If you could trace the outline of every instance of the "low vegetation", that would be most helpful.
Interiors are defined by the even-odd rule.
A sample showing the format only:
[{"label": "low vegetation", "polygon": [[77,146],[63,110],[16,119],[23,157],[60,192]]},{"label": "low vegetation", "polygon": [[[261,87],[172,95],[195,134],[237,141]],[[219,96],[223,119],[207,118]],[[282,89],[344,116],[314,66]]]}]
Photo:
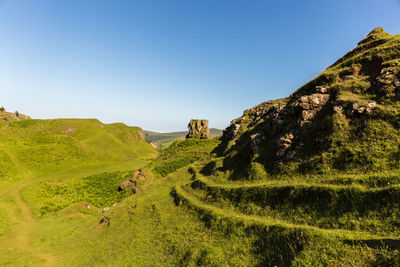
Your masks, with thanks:
[{"label": "low vegetation", "polygon": [[[266,102],[246,111],[227,128],[220,139],[197,139],[175,140],[167,147],[157,150],[144,140],[141,129],[120,124],[105,125],[96,120],[33,120],[3,112],[5,117],[0,126],[0,265],[64,266],[400,266],[400,198],[399,145],[400,83],[399,36],[391,36],[379,28],[373,31],[351,51],[316,78],[299,89],[287,98]],[[129,180],[138,168],[137,177],[140,181],[140,191],[118,190],[120,183]]]}]

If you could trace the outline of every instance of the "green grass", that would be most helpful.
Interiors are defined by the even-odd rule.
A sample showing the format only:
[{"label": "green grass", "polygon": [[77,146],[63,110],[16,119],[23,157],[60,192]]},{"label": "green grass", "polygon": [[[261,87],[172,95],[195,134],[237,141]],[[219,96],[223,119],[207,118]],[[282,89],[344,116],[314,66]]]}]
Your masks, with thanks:
[{"label": "green grass", "polygon": [[[231,179],[253,180],[255,162],[263,167],[257,170],[271,175],[278,173],[290,175],[303,174],[328,174],[332,173],[343,174],[350,172],[368,173],[386,170],[398,170],[398,162],[400,134],[398,120],[400,95],[398,89],[398,83],[400,71],[399,55],[400,47],[400,35],[391,35],[376,29],[354,49],[315,78],[300,88],[287,98],[265,102],[245,111],[242,116],[233,122],[240,125],[237,135],[224,140],[218,149],[219,156],[225,156],[224,165],[225,170],[233,172]],[[316,114],[314,119],[300,126],[298,121],[302,121],[302,112],[298,105],[299,98],[317,93],[317,86],[325,86],[330,100]],[[290,159],[280,159],[278,141],[289,132],[294,132],[294,145],[296,154]],[[359,114],[353,107],[365,107],[372,102],[376,104],[372,111]],[[253,151],[253,138],[259,135],[263,137],[259,142],[257,151]],[[279,114],[274,110],[278,107],[283,110]],[[264,114],[261,118],[258,114]],[[285,163],[280,165],[281,160]]]},{"label": "green grass", "polygon": [[211,139],[188,139],[181,141],[176,141],[168,147],[160,152],[160,154],[148,167],[153,170],[154,174],[159,177],[163,177],[177,170],[178,169],[188,165],[194,161],[206,159],[210,157],[210,153],[214,150],[219,143],[219,141]]},{"label": "green grass", "polygon": [[[54,216],[46,216],[38,220],[42,223],[36,230],[37,240],[35,244],[40,248],[49,248],[57,255],[57,259],[60,265],[66,264],[74,266],[94,265],[111,266],[137,266],[160,265],[168,266],[185,265],[189,266],[204,265],[212,265],[216,266],[227,265],[235,266],[252,265],[257,264],[257,256],[251,250],[252,239],[242,239],[242,236],[232,236],[228,237],[224,234],[210,230],[190,212],[175,205],[174,200],[170,194],[175,185],[190,180],[187,168],[182,168],[172,175],[149,184],[137,194],[125,199],[117,206],[112,208],[103,215],[97,215],[83,214],[79,212],[67,214],[59,213]],[[108,216],[112,219],[109,227],[95,230],[102,216]]]},{"label": "green grass", "polygon": [[14,180],[23,177],[23,172],[30,172],[34,175],[44,175],[62,170],[71,166],[76,166],[101,162],[117,162],[141,159],[146,159],[154,155],[152,147],[138,138],[139,128],[126,126],[122,124],[116,124],[106,125],[97,120],[78,119],[61,119],[57,120],[29,120],[12,122],[0,128],[0,157],[6,159],[0,166],[0,183],[7,180]]},{"label": "green grass", "polygon": [[34,228],[41,225],[41,221],[35,215],[45,214],[59,210],[79,199],[89,200],[100,206],[122,199],[123,193],[113,191],[122,173],[103,173],[117,170],[124,171],[133,170],[148,163],[156,154],[151,145],[140,139],[139,128],[118,124],[106,125],[97,120],[81,119],[61,119],[57,120],[26,120],[3,122],[0,126],[0,234],[0,264],[17,266],[28,265],[55,265],[56,257],[51,253],[38,249],[32,244],[37,240]]},{"label": "green grass", "polygon": [[130,172],[106,172],[85,177],[81,177],[65,181],[47,181],[36,183],[29,187],[25,188],[22,194],[24,198],[36,212],[42,216],[51,213],[57,212],[75,203],[85,202],[94,208],[102,208],[117,203],[132,193],[126,191],[118,191],[119,184],[123,181],[129,179],[133,172],[129,171]]},{"label": "green grass", "polygon": [[281,218],[293,223],[314,225],[321,228],[357,230],[390,236],[398,233],[398,217],[400,213],[398,202],[400,192],[398,186],[388,186],[384,188],[372,189],[363,187],[359,185],[355,186],[343,185],[339,186],[327,184],[323,185],[294,181],[272,181],[265,183],[231,185],[214,183],[197,174],[197,179],[186,189],[203,201],[217,206],[224,209],[232,209],[245,214],[253,214],[273,218]]},{"label": "green grass", "polygon": [[[324,108],[314,121],[298,129],[305,146],[296,157],[274,170],[277,139],[285,127],[294,127],[298,117],[288,119],[272,127],[266,118],[257,118],[260,111],[286,104],[288,113],[295,105],[295,100],[288,98],[267,102],[246,111],[236,122],[241,124],[238,135],[231,140],[221,142],[216,140],[176,140],[167,147],[155,151],[150,144],[141,139],[141,129],[117,123],[107,125],[95,120],[23,120],[11,119],[0,123],[0,265],[11,266],[400,266],[400,260],[400,203],[399,143],[400,139],[399,106],[394,88],[388,87],[385,92],[376,91],[367,75],[360,75],[351,80],[342,78],[355,68],[364,65],[379,56],[382,60],[375,61],[386,71],[396,68],[400,36],[390,36],[378,29],[357,47],[315,79],[298,90],[295,94],[312,94],[316,85],[329,84],[336,104],[340,104],[343,109],[335,113]],[[118,185],[132,176],[132,172],[142,167],[148,179],[140,182],[142,187],[136,194],[118,190]],[[354,104],[365,105],[371,100],[378,101],[374,113],[367,116],[355,115],[349,111]],[[166,143],[180,135],[151,133],[152,141]],[[254,135],[262,131],[265,137],[256,153],[252,150]],[[321,136],[327,146],[322,149],[315,140]],[[110,224],[102,223],[106,217]]]},{"label": "green grass", "polygon": [[384,255],[385,259],[380,263],[389,266],[390,262],[399,262],[398,253],[384,248],[373,250],[362,244],[356,244],[348,245],[352,241],[344,243],[339,240],[362,240],[367,239],[372,240],[376,239],[379,245],[381,237],[366,234],[359,231],[352,232],[344,230],[325,230],[305,225],[301,225],[291,224],[284,221],[262,217],[245,215],[229,210],[223,209],[205,204],[195,197],[187,193],[179,187],[176,187],[174,192],[177,204],[184,205],[197,212],[199,218],[209,227],[217,231],[223,232],[227,235],[236,235],[245,233],[246,238],[257,238],[254,249],[259,253],[260,258],[258,264],[266,266],[290,266],[288,265],[299,266],[319,265],[328,266],[342,266],[355,265],[360,266],[373,265],[377,264],[377,257]]}]

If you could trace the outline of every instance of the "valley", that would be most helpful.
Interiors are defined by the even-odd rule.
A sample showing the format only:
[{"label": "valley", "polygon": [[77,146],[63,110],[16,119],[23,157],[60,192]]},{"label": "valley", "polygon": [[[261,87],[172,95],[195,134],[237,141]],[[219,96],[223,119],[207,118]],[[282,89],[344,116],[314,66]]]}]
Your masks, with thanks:
[{"label": "valley", "polygon": [[[40,120],[2,110],[0,120],[0,265],[6,266],[400,266],[400,145],[400,35],[387,34],[382,28],[375,28],[357,46],[313,79],[285,98],[265,102],[246,110],[223,131],[209,130],[207,120],[191,120],[188,132],[158,134],[120,123],[105,124],[95,119],[62,119]],[[162,146],[155,150],[151,142]]]}]

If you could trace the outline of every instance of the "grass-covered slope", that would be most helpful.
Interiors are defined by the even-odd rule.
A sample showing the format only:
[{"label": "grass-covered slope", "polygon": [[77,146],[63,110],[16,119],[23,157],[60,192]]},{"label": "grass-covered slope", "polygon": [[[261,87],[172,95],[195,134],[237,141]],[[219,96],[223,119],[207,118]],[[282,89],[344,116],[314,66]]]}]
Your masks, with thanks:
[{"label": "grass-covered slope", "polygon": [[391,35],[384,32],[382,28],[377,28],[370,33],[358,46],[314,79],[284,99],[266,102],[244,112],[243,116],[233,121],[230,126],[224,131],[223,142],[218,150],[219,154],[226,157],[224,167],[234,171],[237,178],[243,177],[247,179],[254,170],[270,173],[297,173],[366,172],[392,169],[396,170],[399,166],[399,144],[400,136],[398,118],[400,107],[400,35]]},{"label": "grass-covered slope", "polygon": [[[220,140],[178,140],[155,156],[148,144],[140,141],[142,133],[122,125],[103,125],[95,120],[90,120],[91,126],[87,128],[78,125],[89,121],[74,121],[76,125],[65,128],[62,121],[14,121],[1,128],[5,153],[2,190],[0,198],[0,265],[65,266],[400,266],[400,191],[398,114],[400,110],[397,95],[400,91],[399,62],[399,36],[391,36],[379,28],[373,31],[350,52],[317,77],[287,98],[266,102],[246,111],[227,128]],[[147,176],[137,193],[118,191],[118,184],[130,177],[139,166]]]},{"label": "grass-covered slope", "polygon": [[192,166],[192,181],[175,186],[173,193],[177,205],[194,212],[213,231],[237,235],[243,234],[243,239],[254,239],[252,250],[259,257],[256,265],[271,266],[400,266],[400,223],[399,156],[400,126],[398,122],[400,85],[400,35],[393,36],[378,28],[373,31],[351,51],[317,77],[286,98],[266,102],[244,112],[243,116],[232,121],[221,138],[222,142],[215,151],[219,155],[202,165]]},{"label": "grass-covered slope", "polygon": [[95,119],[59,119],[55,120],[23,120],[0,124],[0,156],[1,160],[0,173],[0,183],[9,180],[21,179],[25,175],[43,175],[68,168],[101,163],[105,164],[133,160],[145,159],[154,155],[154,150],[143,138],[142,130],[137,127],[129,127],[123,124],[114,124],[106,125]]},{"label": "grass-covered slope", "polygon": [[211,139],[188,139],[181,141],[176,141],[167,148],[161,151],[159,156],[153,161],[148,166],[157,177],[164,177],[180,168],[181,168],[199,160],[202,160],[209,157],[211,152],[219,143],[219,141]]},{"label": "grass-covered slope", "polygon": [[43,226],[37,216],[51,214],[82,201],[90,201],[94,211],[99,206],[112,204],[127,196],[124,192],[115,191],[119,181],[124,178],[124,171],[133,170],[148,163],[150,159],[156,156],[155,150],[144,139],[144,135],[141,129],[137,127],[129,127],[123,124],[114,124],[106,125],[95,119],[75,119],[33,120],[20,114],[16,115],[3,112],[4,119],[0,124],[0,265],[23,266],[29,265],[34,266],[45,264],[52,265],[57,264],[54,255],[38,249],[33,244],[38,240],[34,228]]}]

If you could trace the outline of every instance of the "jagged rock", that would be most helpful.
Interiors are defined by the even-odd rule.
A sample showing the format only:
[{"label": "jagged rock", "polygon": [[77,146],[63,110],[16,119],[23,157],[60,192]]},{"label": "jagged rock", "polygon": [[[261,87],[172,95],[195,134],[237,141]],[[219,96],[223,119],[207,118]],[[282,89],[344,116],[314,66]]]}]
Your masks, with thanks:
[{"label": "jagged rock", "polygon": [[209,136],[208,120],[202,120],[192,119],[188,125],[189,132],[186,137],[187,139],[191,138],[200,139],[209,139],[210,135]]},{"label": "jagged rock", "polygon": [[355,101],[352,105],[352,109],[350,113],[351,114],[370,114],[372,113],[374,108],[375,108],[377,104],[375,101],[371,101],[366,104],[367,105],[362,105],[356,102]]},{"label": "jagged rock", "polygon": [[302,108],[306,110],[320,108],[329,100],[329,94],[324,94],[316,93],[316,94],[301,96],[299,99],[299,103],[298,105]]},{"label": "jagged rock", "polygon": [[[301,118],[299,118],[298,123],[301,127],[305,123],[312,120],[315,116],[329,100],[330,96],[331,95],[327,94],[315,93],[317,94],[307,95],[301,96],[298,101],[298,106],[302,108],[301,114]],[[318,88],[321,89],[323,88]]]}]

